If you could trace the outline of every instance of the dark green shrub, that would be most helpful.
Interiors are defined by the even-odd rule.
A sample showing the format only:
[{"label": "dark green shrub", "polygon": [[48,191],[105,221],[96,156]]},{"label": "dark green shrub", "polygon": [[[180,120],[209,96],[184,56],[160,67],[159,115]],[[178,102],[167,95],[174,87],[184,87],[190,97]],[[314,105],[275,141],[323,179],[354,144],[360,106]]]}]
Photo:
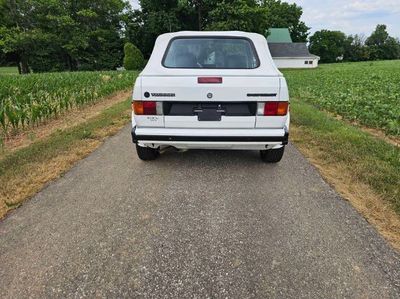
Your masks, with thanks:
[{"label": "dark green shrub", "polygon": [[124,49],[125,56],[124,59],[124,68],[127,70],[136,70],[141,69],[144,65],[144,59],[143,55],[137,47],[131,43],[129,43],[129,42],[125,44]]}]

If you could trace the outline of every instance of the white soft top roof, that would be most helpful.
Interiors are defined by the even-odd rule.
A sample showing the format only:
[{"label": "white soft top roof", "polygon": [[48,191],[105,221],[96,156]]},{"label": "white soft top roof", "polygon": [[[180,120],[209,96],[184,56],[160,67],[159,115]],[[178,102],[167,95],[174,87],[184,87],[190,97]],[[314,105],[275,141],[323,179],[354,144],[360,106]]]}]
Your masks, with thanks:
[{"label": "white soft top roof", "polygon": [[[199,75],[205,75],[246,76],[283,76],[276,67],[272,59],[268,46],[266,38],[260,34],[237,31],[182,31],[180,32],[168,33],[160,35],[156,40],[152,54],[146,66],[140,76],[176,76]],[[165,68],[162,64],[162,60],[169,43],[171,39],[178,37],[190,37],[193,36],[197,37],[199,36],[210,37],[214,36],[233,37],[242,37],[250,39],[253,43],[258,55],[260,63],[260,67],[253,69],[193,69]]]}]

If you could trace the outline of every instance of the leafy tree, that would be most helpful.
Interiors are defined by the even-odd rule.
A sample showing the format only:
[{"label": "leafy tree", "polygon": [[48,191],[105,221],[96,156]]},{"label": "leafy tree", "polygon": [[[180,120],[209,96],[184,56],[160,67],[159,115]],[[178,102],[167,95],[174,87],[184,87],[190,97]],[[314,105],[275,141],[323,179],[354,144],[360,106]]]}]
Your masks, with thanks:
[{"label": "leafy tree", "polygon": [[338,60],[338,58],[343,56],[345,52],[346,36],[344,33],[339,31],[322,30],[314,33],[314,35],[310,37],[310,43],[309,47],[311,52],[316,55],[320,56],[322,62],[330,63]]},{"label": "leafy tree", "polygon": [[255,1],[241,0],[235,0],[231,1],[227,0],[223,0],[217,4],[215,8],[209,12],[209,22],[205,30],[239,30],[253,32],[264,33],[267,26],[267,9],[258,5]]},{"label": "leafy tree", "polygon": [[121,64],[123,55],[123,43],[121,39],[122,26],[121,19],[127,7],[127,3],[123,0],[111,0],[105,1],[97,0],[0,0],[0,46],[5,52],[14,56],[22,73],[28,73],[31,68],[35,71],[90,69],[107,69],[114,68]]},{"label": "leafy tree", "polygon": [[[140,3],[142,9],[131,12],[128,13],[128,17],[126,19],[126,31],[125,36],[128,41],[133,41],[140,49],[145,56],[149,57],[153,48],[156,38],[163,33],[177,31],[185,29],[195,29],[193,28],[187,28],[181,19],[184,20],[187,13],[187,3],[176,0],[141,0]],[[194,16],[194,10],[189,13],[192,16]]]},{"label": "leafy tree", "polygon": [[121,65],[123,56],[123,42],[121,38],[123,27],[121,20],[129,7],[124,0],[110,0],[106,1],[100,0],[82,0],[78,1],[74,0],[56,0],[64,3],[67,13],[65,27],[59,30],[64,33],[69,32],[67,36],[63,35],[63,47],[71,58],[70,63],[72,69],[85,69],[89,70],[112,69],[117,66]]},{"label": "leafy tree", "polygon": [[144,64],[144,60],[143,55],[137,47],[131,43],[129,43],[129,42],[125,44],[124,49],[125,56],[124,57],[124,68],[127,70],[137,70],[142,68]]},{"label": "leafy tree", "polygon": [[6,65],[7,61],[6,56],[4,52],[0,50],[0,66],[2,66]]},{"label": "leafy tree", "polygon": [[389,36],[386,25],[379,24],[376,28],[374,32],[372,32],[371,36],[366,39],[366,45],[369,46],[371,59],[373,60],[384,59],[396,59],[400,58],[400,45],[399,41],[394,38]]},{"label": "leafy tree", "polygon": [[309,28],[300,20],[302,13],[301,7],[278,0],[169,0],[141,0],[140,3],[142,9],[131,12],[126,15],[126,29],[125,34],[126,40],[133,41],[140,49],[146,58],[150,55],[156,38],[159,35],[166,32],[182,30],[240,30],[256,32],[265,34],[267,29],[271,27],[288,27],[294,41],[306,41]]},{"label": "leafy tree", "polygon": [[261,6],[267,8],[267,14],[268,28],[288,28],[291,35],[292,40],[295,42],[306,42],[307,40],[309,28],[301,19],[303,13],[302,8],[294,3],[292,4],[278,0],[261,0]]},{"label": "leafy tree", "polygon": [[[42,2],[38,2],[35,6],[31,7],[30,1],[14,0],[2,0],[0,3],[0,14],[1,18],[0,25],[0,46],[5,53],[14,53],[18,63],[19,71],[22,73],[29,73],[30,71],[29,61],[31,50],[35,45],[38,39],[42,37],[42,31],[35,26],[34,17],[41,20],[46,10]],[[53,8],[50,4],[49,9]]]},{"label": "leafy tree", "polygon": [[365,38],[363,35],[359,35],[355,34],[357,35],[351,35],[347,36],[344,47],[344,60],[349,61],[362,61],[369,60],[370,56],[369,48],[365,45]]},{"label": "leafy tree", "polygon": [[375,45],[380,46],[384,45],[387,40],[389,37],[389,35],[386,29],[387,29],[386,25],[377,25],[377,26],[374,32],[372,32],[371,36],[367,38],[366,43],[368,46],[372,46]]},{"label": "leafy tree", "polygon": [[386,59],[399,59],[400,57],[400,40],[397,38],[389,37],[383,46],[384,56],[381,58]]},{"label": "leafy tree", "polygon": [[194,10],[195,15],[193,19],[195,20],[195,26],[196,30],[205,30],[211,21],[209,17],[210,12],[217,6],[220,1],[216,0],[189,0],[188,2],[188,6],[192,9]]}]

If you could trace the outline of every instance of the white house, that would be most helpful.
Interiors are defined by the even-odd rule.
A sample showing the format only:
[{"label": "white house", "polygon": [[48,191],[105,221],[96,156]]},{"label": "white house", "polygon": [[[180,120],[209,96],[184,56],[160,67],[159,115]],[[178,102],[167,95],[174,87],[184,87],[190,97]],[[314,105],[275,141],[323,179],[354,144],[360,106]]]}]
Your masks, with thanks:
[{"label": "white house", "polygon": [[314,68],[318,67],[319,57],[310,53],[306,44],[307,43],[302,43],[292,42],[288,28],[272,28],[268,30],[268,36],[267,38],[270,52],[275,63],[278,68]]},{"label": "white house", "polygon": [[304,43],[269,43],[269,48],[273,59],[275,63],[278,68],[314,68],[318,67],[318,63],[320,58],[316,55],[310,54],[306,44]]}]

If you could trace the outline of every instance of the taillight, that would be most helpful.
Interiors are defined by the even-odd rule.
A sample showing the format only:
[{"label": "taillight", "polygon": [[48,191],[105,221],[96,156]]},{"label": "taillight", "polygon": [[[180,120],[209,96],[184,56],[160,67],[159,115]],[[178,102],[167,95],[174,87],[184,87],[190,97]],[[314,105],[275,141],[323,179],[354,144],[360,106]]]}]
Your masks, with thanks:
[{"label": "taillight", "polygon": [[150,101],[134,101],[132,104],[132,110],[134,111],[135,115],[161,115],[163,114],[162,107],[162,102]]},{"label": "taillight", "polygon": [[273,116],[277,115],[278,106],[278,102],[266,102],[264,106],[264,111],[263,115],[266,116]]},{"label": "taillight", "polygon": [[275,115],[282,116],[286,115],[288,111],[289,103],[287,102],[280,102],[278,103],[277,114]]},{"label": "taillight", "polygon": [[282,102],[274,101],[270,101],[272,102],[258,103],[258,115],[271,116],[284,116],[287,114],[288,110],[289,103],[286,101]]},{"label": "taillight", "polygon": [[198,77],[198,83],[201,84],[221,84],[223,82],[222,77]]}]

